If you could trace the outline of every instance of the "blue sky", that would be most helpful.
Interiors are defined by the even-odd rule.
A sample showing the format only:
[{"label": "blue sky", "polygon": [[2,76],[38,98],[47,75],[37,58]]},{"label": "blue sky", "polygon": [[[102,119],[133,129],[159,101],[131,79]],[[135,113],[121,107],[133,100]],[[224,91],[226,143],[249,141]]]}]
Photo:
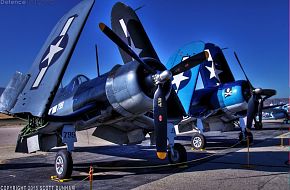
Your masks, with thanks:
[{"label": "blue sky", "polygon": [[[224,52],[236,79],[245,79],[234,57],[233,51],[237,52],[246,72],[252,83],[256,87],[273,88],[278,91],[277,97],[289,97],[289,63],[288,59],[289,53],[289,5],[288,0],[169,0],[124,0],[123,2],[134,8],[144,5],[146,6],[137,12],[152,43],[162,62],[166,62],[172,53],[188,42],[200,40],[217,44],[222,48],[228,47]],[[1,66],[0,75],[0,86],[5,87],[16,70],[27,73],[39,51],[53,27],[62,16],[81,0],[27,0],[27,5],[6,5],[0,4],[0,62]],[[94,44],[98,43],[99,51],[99,57],[101,73],[108,71],[116,64],[122,63],[117,47],[105,36],[98,30],[98,23],[103,22],[110,26],[110,11],[116,0],[98,0],[95,4],[87,23],[78,43],[64,78],[64,85],[76,74],[81,73],[92,78],[96,76],[96,69]]]}]

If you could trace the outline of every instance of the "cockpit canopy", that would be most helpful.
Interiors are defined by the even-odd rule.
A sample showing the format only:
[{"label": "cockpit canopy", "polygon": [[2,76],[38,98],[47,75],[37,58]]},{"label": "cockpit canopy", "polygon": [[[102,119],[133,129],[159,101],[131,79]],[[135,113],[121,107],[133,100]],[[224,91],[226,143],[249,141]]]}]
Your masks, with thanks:
[{"label": "cockpit canopy", "polygon": [[90,80],[89,78],[84,75],[77,75],[71,80],[69,84],[64,87],[60,86],[60,88],[58,90],[54,99],[54,102],[59,102],[69,97],[73,96],[73,95],[76,91],[80,85]]},{"label": "cockpit canopy", "polygon": [[68,92],[73,92],[77,89],[79,85],[85,82],[89,81],[89,78],[84,75],[78,75],[74,77],[68,85],[63,88]]}]

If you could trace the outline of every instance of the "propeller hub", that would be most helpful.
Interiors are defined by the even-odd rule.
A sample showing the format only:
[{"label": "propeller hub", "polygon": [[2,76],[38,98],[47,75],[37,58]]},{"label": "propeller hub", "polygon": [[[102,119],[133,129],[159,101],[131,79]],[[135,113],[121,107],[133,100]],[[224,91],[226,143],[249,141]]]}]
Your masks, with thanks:
[{"label": "propeller hub", "polygon": [[152,77],[155,85],[162,84],[163,84],[168,81],[172,78],[172,73],[168,70],[164,70],[166,71],[162,71],[161,73],[153,75]]},{"label": "propeller hub", "polygon": [[261,88],[257,88],[252,91],[256,94],[261,94],[262,90]]}]

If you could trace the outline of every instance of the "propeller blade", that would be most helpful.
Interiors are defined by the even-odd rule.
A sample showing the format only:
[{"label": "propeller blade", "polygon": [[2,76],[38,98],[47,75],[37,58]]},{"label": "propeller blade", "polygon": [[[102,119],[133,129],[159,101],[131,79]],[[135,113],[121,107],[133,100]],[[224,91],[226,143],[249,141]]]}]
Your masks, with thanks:
[{"label": "propeller blade", "polygon": [[250,87],[253,91],[254,88],[247,76],[245,72],[239,59],[236,52],[234,52],[235,57],[244,75],[249,84]]},{"label": "propeller blade", "polygon": [[162,84],[159,84],[154,94],[153,106],[154,126],[155,135],[156,139],[156,143],[157,155],[159,159],[165,159],[167,155],[167,105],[165,95],[165,93],[162,87]]},{"label": "propeller blade", "polygon": [[145,64],[144,63],[134,51],[117,35],[107,26],[103,23],[101,23],[100,22],[99,27],[103,33],[107,36],[119,47],[133,58],[139,62],[143,64]]},{"label": "propeller blade", "polygon": [[260,124],[262,121],[262,117],[263,103],[264,102],[262,99],[260,102],[259,100],[258,111],[258,115]]},{"label": "propeller blade", "polygon": [[261,95],[267,96],[265,97],[268,98],[272,96],[276,95],[276,90],[272,89],[262,89],[261,91]]},{"label": "propeller blade", "polygon": [[256,100],[256,95],[253,94],[249,100],[248,102],[247,117],[247,122],[246,126],[247,128],[251,128],[252,126],[253,121],[256,114],[257,103]]},{"label": "propeller blade", "polygon": [[109,38],[120,48],[124,51],[130,56],[141,64],[143,64],[146,68],[147,69],[152,73],[156,73],[156,71],[154,70],[146,64],[144,62],[131,48],[130,46],[129,46],[116,34],[107,26],[103,23],[99,23],[99,27],[104,34]]},{"label": "propeller blade", "polygon": [[209,55],[208,52],[204,51],[202,52],[197,54],[183,61],[176,65],[172,68],[169,70],[171,71],[173,76],[179,74],[188,70],[198,65],[204,61],[208,59]]}]

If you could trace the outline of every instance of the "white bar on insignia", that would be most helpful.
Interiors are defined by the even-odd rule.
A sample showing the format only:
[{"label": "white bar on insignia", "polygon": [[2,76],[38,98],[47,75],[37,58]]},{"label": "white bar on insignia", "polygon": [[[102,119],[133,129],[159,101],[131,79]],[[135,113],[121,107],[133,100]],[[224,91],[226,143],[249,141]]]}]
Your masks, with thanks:
[{"label": "white bar on insignia", "polygon": [[40,83],[48,67],[44,67],[46,68],[42,68],[37,77],[37,78],[34,83],[32,87],[34,88],[39,86]]},{"label": "white bar on insignia", "polygon": [[66,34],[69,28],[72,23],[72,21],[73,21],[75,17],[72,17],[68,19],[60,35],[61,36]]},{"label": "white bar on insignia", "polygon": [[128,37],[128,33],[126,25],[123,19],[120,19],[119,21],[123,30],[123,32],[124,32],[126,37]]}]

